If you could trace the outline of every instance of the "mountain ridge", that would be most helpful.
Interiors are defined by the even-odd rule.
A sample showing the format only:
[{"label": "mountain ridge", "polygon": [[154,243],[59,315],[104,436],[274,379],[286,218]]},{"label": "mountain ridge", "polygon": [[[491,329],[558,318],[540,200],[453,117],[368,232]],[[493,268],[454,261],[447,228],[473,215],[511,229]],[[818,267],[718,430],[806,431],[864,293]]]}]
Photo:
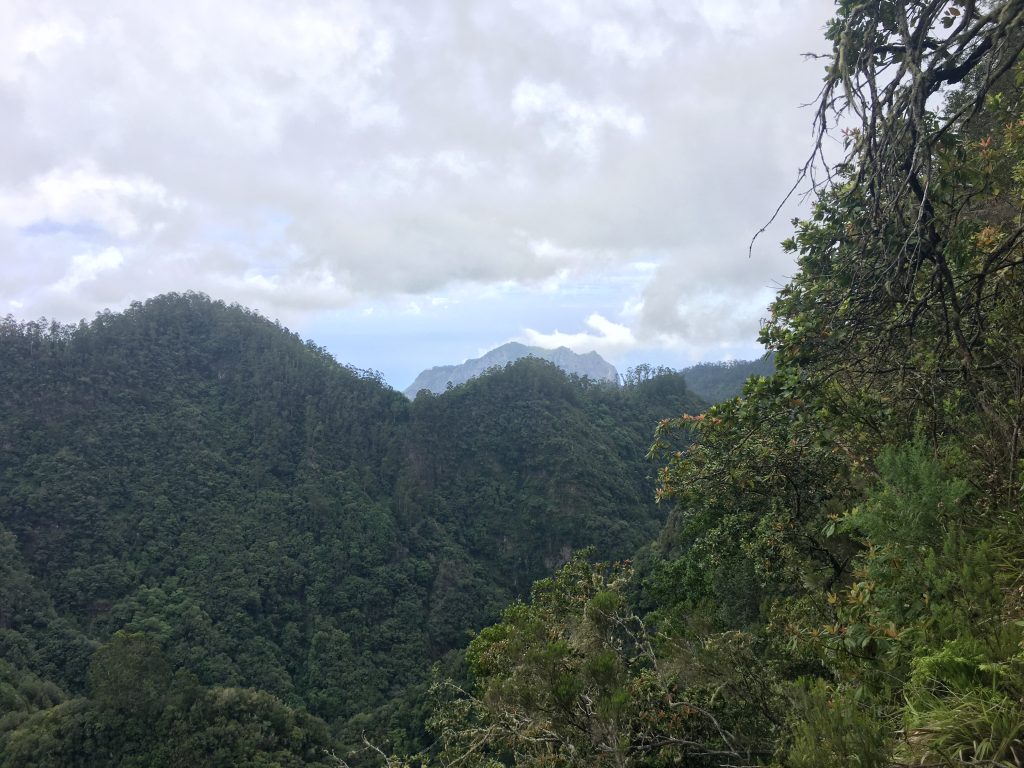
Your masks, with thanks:
[{"label": "mountain ridge", "polygon": [[524,357],[534,357],[553,363],[567,373],[610,382],[618,382],[618,370],[594,351],[579,355],[563,345],[553,349],[527,345],[517,342],[509,342],[493,349],[478,358],[468,359],[460,364],[435,366],[420,372],[414,381],[402,392],[412,400],[424,388],[436,394],[444,392],[449,383],[456,387],[494,367],[501,367]]}]

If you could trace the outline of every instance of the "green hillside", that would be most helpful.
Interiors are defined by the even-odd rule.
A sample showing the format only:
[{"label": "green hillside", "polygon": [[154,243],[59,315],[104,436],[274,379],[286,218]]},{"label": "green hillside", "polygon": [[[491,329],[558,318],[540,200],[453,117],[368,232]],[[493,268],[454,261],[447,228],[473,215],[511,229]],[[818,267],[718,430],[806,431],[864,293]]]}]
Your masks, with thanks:
[{"label": "green hillside", "polygon": [[684,377],[689,388],[704,401],[713,404],[722,402],[741,395],[744,385],[750,377],[770,377],[774,371],[773,359],[770,355],[760,359],[748,361],[730,361],[699,364],[685,368],[680,371]]},{"label": "green hillside", "polygon": [[117,637],[144,638],[166,669],[186,674],[213,697],[232,686],[267,692],[280,706],[301,707],[341,729],[348,718],[387,706],[426,678],[430,665],[497,616],[502,608],[581,547],[594,545],[604,557],[625,557],[656,533],[664,512],[653,504],[653,467],[644,459],[657,420],[701,405],[671,373],[625,390],[568,377],[548,362],[526,359],[447,393],[410,402],[369,375],[338,365],[328,354],[247,310],[188,294],[161,297],[74,328],[5,321],[0,338],[0,516],[5,574],[0,591],[0,654],[13,678],[54,687],[45,701],[96,693],[87,676],[93,659]]}]

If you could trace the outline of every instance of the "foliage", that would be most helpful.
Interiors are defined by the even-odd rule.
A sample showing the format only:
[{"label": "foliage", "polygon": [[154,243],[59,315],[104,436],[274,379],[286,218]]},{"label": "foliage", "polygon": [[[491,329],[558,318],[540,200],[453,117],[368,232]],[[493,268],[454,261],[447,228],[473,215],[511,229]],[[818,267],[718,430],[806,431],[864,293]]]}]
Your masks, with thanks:
[{"label": "foliage", "polygon": [[199,765],[229,768],[239,765],[324,768],[338,764],[333,758],[326,725],[303,712],[291,710],[267,693],[241,689],[213,689],[202,692],[182,705],[170,702],[145,723],[145,728],[119,718],[87,699],[73,699],[26,719],[18,728],[0,735],[0,766],[15,768],[59,768],[81,766],[147,768],[151,766],[185,767]]},{"label": "foliage", "polygon": [[117,712],[130,718],[152,719],[162,708],[162,697],[172,683],[173,671],[156,642],[145,635],[119,631],[94,654],[88,675],[92,697],[99,707]]},{"label": "foliage", "polygon": [[592,566],[579,554],[554,577],[535,584],[530,603],[517,603],[503,611],[502,622],[481,632],[468,647],[467,660],[477,686],[472,694],[458,688],[438,711],[431,724],[442,744],[441,764],[505,765],[628,766],[667,764],[684,759],[688,765],[716,764],[719,760],[750,760],[749,739],[739,739],[723,727],[721,707],[696,684],[683,688],[686,681],[655,648],[657,638],[631,609],[623,588],[632,575],[628,563]]}]

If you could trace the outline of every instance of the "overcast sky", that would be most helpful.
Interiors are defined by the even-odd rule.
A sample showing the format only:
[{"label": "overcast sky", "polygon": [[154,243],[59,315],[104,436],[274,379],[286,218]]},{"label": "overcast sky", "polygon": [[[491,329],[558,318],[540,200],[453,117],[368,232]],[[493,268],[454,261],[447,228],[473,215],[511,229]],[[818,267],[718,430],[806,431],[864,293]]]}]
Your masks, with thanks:
[{"label": "overcast sky", "polygon": [[685,0],[314,2],[271,0],[123,0],[6,0],[0,4],[0,314],[74,320],[168,291],[197,290],[260,310],[329,349],[340,361],[380,370],[401,389],[424,367],[462,361],[508,340],[597,351],[621,368],[644,360],[680,367],[698,360],[754,357],[759,319],[793,264],[778,246],[798,208],[792,207],[747,258],[747,244],[787,191],[811,145],[811,102],[821,82],[822,63],[802,59],[801,52],[826,50],[821,35],[832,5],[824,0]]}]

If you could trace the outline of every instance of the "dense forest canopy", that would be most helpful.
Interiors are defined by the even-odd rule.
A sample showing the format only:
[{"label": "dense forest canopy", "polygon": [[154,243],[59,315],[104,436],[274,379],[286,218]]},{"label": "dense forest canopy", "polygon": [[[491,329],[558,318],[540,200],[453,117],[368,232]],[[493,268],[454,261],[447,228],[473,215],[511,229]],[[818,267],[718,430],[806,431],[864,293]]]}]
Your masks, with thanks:
[{"label": "dense forest canopy", "polygon": [[[371,374],[340,366],[325,352],[251,312],[194,294],[162,296],[74,327],[38,322],[0,322],[0,600],[0,654],[13,687],[45,685],[44,703],[57,703],[93,724],[103,697],[91,672],[102,656],[147,646],[145,665],[158,658],[163,681],[132,693],[130,675],[116,685],[161,713],[170,673],[186,675],[195,707],[219,700],[221,690],[252,689],[277,699],[237,699],[238,706],[302,707],[343,733],[391,729],[402,743],[423,727],[406,710],[418,706],[431,667],[582,546],[596,546],[603,557],[625,557],[655,536],[665,514],[653,502],[654,468],[645,458],[658,419],[703,408],[678,373],[664,372],[626,388],[570,377],[545,361],[523,360],[444,393],[410,402]],[[12,692],[6,732],[38,708],[34,697]],[[74,726],[51,716],[23,725],[30,730],[42,723]]]},{"label": "dense forest canopy", "polygon": [[[774,373],[749,379],[741,396],[705,409],[676,372],[635,369],[622,389],[570,377],[531,359],[413,403],[251,313],[194,295],[163,297],[75,328],[9,322],[0,327],[0,765],[238,765],[539,766],[1018,767],[1024,765],[1024,217],[1024,1],[840,0],[826,34],[833,46],[817,116],[820,142],[836,119],[848,121],[842,163],[807,165],[816,204],[788,242],[799,268],[771,306],[760,337],[773,356]],[[648,450],[654,424],[660,507],[654,506]]]}]

